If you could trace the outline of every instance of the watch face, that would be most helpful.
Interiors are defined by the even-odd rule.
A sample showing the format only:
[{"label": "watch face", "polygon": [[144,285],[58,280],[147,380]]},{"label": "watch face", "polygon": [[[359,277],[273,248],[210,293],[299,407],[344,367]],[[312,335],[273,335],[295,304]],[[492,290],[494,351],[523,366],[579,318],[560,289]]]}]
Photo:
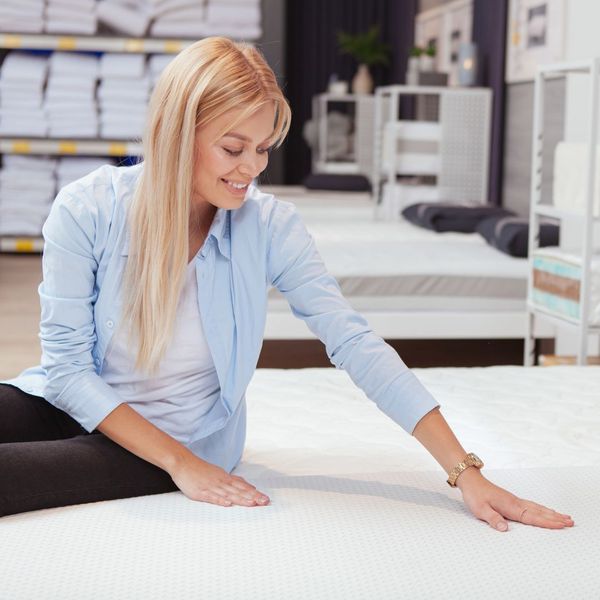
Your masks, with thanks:
[{"label": "watch face", "polygon": [[471,453],[471,456],[473,461],[473,465],[477,467],[479,467],[483,466],[483,462],[478,456],[473,453]]}]

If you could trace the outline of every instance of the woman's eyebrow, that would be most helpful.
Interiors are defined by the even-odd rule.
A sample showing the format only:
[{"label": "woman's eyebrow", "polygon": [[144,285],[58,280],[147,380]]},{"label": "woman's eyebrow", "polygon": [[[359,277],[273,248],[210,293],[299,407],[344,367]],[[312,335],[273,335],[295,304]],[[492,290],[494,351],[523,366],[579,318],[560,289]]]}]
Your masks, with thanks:
[{"label": "woman's eyebrow", "polygon": [[[223,137],[234,137],[243,141],[247,142],[251,142],[252,140],[246,136],[242,134],[234,132],[229,132],[223,135]],[[264,143],[270,140],[272,136],[268,136],[262,143]]]}]

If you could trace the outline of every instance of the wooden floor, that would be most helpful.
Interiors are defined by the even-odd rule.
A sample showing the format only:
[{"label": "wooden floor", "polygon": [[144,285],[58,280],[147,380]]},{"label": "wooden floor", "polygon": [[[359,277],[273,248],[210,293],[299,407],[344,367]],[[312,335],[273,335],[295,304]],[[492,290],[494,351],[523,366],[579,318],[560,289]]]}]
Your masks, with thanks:
[{"label": "wooden floor", "polygon": [[40,314],[39,298],[37,289],[42,278],[41,255],[11,254],[0,254],[0,379],[14,377],[25,368],[39,364],[41,351],[38,337]]}]

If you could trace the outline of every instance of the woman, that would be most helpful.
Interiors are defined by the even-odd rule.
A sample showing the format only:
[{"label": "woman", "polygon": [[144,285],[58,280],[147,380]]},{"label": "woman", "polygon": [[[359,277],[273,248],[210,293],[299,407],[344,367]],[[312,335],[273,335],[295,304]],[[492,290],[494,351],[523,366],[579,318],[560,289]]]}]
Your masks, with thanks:
[{"label": "woman", "polygon": [[287,298],[293,310],[325,344],[333,365],[346,370],[378,407],[421,442],[456,483],[473,515],[501,531],[507,530],[507,519],[547,528],[560,528],[574,524],[567,516],[515,496],[485,479],[476,460],[460,465],[466,454],[439,411],[439,406],[394,351],[370,330],[365,320],[353,311],[324,267],[310,237],[292,206],[260,192],[251,182],[267,167],[269,150],[282,144],[290,124],[290,109],[262,55],[253,47],[218,37],[198,41],[179,54],[164,71],[152,95],[142,163],[131,167],[103,167],[60,190],[44,228],[43,280],[40,286],[42,363],[0,386],[0,480],[5,488],[0,499],[0,515],[49,507],[180,490],[189,498],[224,506],[268,505],[269,497],[232,472],[243,453],[246,420],[245,391],[257,364],[265,322],[267,287],[274,284]]}]

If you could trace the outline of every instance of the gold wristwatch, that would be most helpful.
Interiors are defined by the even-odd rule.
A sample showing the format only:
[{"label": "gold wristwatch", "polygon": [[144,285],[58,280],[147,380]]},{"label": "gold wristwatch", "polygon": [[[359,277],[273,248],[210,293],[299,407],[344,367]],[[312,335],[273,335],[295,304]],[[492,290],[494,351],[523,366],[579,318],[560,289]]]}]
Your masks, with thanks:
[{"label": "gold wristwatch", "polygon": [[457,466],[453,468],[449,474],[447,482],[451,487],[456,487],[456,481],[459,475],[466,469],[472,466],[480,469],[485,465],[478,456],[473,453],[469,453]]}]

